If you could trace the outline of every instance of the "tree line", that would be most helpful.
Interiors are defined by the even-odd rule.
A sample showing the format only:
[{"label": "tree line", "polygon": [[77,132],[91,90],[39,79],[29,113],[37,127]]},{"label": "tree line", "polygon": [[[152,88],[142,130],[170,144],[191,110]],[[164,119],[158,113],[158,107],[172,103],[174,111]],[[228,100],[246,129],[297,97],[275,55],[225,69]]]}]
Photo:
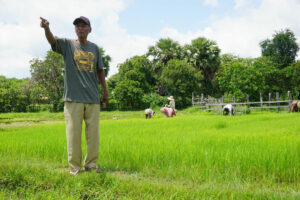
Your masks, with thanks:
[{"label": "tree line", "polygon": [[[166,97],[171,95],[175,97],[177,108],[184,108],[191,105],[192,93],[212,96],[217,98],[224,95],[233,96],[238,100],[245,99],[247,93],[250,100],[258,100],[260,94],[266,97],[270,93],[291,91],[292,96],[296,96],[300,88],[300,61],[295,61],[299,48],[294,34],[289,28],[274,33],[271,39],[266,39],[259,44],[261,48],[261,57],[255,58],[241,58],[232,54],[221,54],[221,50],[215,42],[204,37],[200,37],[183,46],[170,38],[161,38],[154,46],[150,46],[145,54],[131,57],[124,62],[118,65],[118,73],[108,78],[107,83],[109,98],[108,110],[120,109],[125,110],[143,109],[147,107],[163,106],[167,101]],[[63,59],[60,55],[52,51],[48,51],[45,60],[36,59],[30,60],[30,67],[31,77],[24,79],[10,79],[0,76],[0,112],[17,112],[36,111],[47,109],[54,111],[61,111],[63,107],[62,97],[64,68]],[[108,74],[111,57],[101,48],[106,74]]]}]

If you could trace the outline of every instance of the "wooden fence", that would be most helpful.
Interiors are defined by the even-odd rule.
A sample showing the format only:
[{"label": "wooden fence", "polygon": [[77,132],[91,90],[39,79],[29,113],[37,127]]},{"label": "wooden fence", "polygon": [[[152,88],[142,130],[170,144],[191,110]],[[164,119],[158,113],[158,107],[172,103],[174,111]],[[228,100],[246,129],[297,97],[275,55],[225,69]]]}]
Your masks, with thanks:
[{"label": "wooden fence", "polygon": [[222,111],[223,106],[230,103],[231,104],[235,107],[235,111],[238,112],[242,112],[243,110],[246,112],[250,112],[248,111],[253,110],[262,109],[260,110],[269,109],[275,110],[278,112],[290,112],[290,105],[293,100],[292,101],[291,97],[289,90],[285,99],[280,98],[279,93],[276,93],[276,98],[274,99],[270,98],[272,97],[271,93],[269,93],[269,99],[266,101],[264,101],[262,96],[260,93],[260,101],[252,102],[249,101],[249,97],[250,96],[246,95],[247,97],[245,102],[236,102],[235,98],[234,97],[230,98],[224,96],[220,98],[204,97],[204,95],[198,96],[194,96],[194,94],[192,94],[192,104],[193,106],[197,106],[204,111]]}]

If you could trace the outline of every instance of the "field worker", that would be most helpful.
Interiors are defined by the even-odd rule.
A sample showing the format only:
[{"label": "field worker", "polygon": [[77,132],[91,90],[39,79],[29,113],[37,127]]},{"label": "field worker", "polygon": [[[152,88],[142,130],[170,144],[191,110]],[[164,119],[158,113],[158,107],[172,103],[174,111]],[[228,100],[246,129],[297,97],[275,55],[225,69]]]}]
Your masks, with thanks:
[{"label": "field worker", "polygon": [[298,112],[299,111],[298,106],[298,101],[292,101],[292,103],[290,105],[290,111],[293,112]]},{"label": "field worker", "polygon": [[175,98],[174,100],[173,96],[171,96],[166,99],[170,100],[168,107],[175,109]]},{"label": "field worker", "polygon": [[163,117],[168,117],[166,118],[176,116],[177,110],[172,108],[166,107],[164,107],[160,109],[160,112],[165,116]]},{"label": "field worker", "polygon": [[63,55],[65,64],[64,86],[63,101],[65,102],[64,109],[64,113],[66,124],[67,145],[68,153],[68,160],[71,175],[77,175],[81,168],[82,151],[81,150],[81,139],[82,121],[85,120],[85,134],[87,146],[87,151],[84,162],[84,170],[87,171],[95,170],[96,172],[100,172],[100,168],[98,168],[96,164],[98,160],[99,144],[99,121],[100,103],[98,89],[98,83],[102,84],[103,94],[103,107],[105,108],[108,102],[108,98],[105,80],[105,76],[102,58],[100,54],[99,47],[95,44],[87,40],[87,38],[92,29],[88,18],[82,16],[75,19],[73,23],[75,26],[75,32],[77,36],[77,40],[54,37],[50,30],[48,21],[41,17],[41,21],[40,26],[44,29],[46,38],[52,47],[52,50]]},{"label": "field worker", "polygon": [[151,109],[149,108],[145,110],[145,116],[146,120],[148,117],[149,119],[156,113]]},{"label": "field worker", "polygon": [[228,104],[224,106],[223,109],[223,115],[229,115],[227,114],[234,115],[234,109],[232,105],[233,104]]}]

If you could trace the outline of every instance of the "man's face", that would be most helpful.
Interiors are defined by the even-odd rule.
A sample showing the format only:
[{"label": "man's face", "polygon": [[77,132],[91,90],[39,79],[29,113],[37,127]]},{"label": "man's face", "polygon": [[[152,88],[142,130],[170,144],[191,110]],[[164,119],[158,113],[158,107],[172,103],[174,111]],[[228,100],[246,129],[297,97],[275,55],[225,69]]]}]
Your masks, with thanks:
[{"label": "man's face", "polygon": [[91,32],[91,28],[88,26],[90,25],[88,25],[83,22],[79,22],[76,26],[75,24],[75,31],[77,35],[78,38],[87,38],[88,34]]}]

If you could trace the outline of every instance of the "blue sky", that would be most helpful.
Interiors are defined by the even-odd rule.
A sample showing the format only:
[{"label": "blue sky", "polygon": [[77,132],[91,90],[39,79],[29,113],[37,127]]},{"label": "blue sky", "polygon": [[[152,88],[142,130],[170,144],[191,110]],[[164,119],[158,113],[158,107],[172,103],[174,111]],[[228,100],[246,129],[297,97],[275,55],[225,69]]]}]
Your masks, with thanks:
[{"label": "blue sky", "polygon": [[159,31],[166,26],[172,27],[184,31],[195,31],[200,28],[203,28],[209,24],[209,19],[211,14],[218,13],[220,7],[223,7],[222,12],[224,13],[228,12],[231,8],[230,4],[224,6],[212,7],[204,6],[200,1],[190,0],[192,1],[180,0],[170,1],[162,0],[144,1],[138,0],[129,4],[125,11],[120,12],[120,25],[128,30],[132,34],[139,34],[153,36],[158,36]]},{"label": "blue sky", "polygon": [[[235,1],[229,0],[215,1],[217,4],[212,3],[210,4],[200,0],[154,0],[150,1],[142,0],[136,0],[129,3],[124,11],[120,12],[120,25],[129,31],[130,34],[139,34],[159,37],[159,31],[166,26],[174,28],[183,32],[192,31],[196,31],[199,29],[203,29],[209,25],[213,19],[220,18],[227,16],[231,16],[238,15],[238,13],[234,12]],[[256,0],[257,1],[252,0],[249,6],[253,8],[257,7],[260,1]]]},{"label": "blue sky", "polygon": [[216,42],[220,48],[222,54],[231,53],[241,57],[260,57],[260,50],[259,43],[267,38],[271,38],[275,32],[286,28],[290,29],[295,33],[299,44],[300,34],[300,0],[159,0],[69,0],[46,0],[0,0],[0,76],[23,78],[30,76],[30,60],[34,58],[43,59],[50,47],[45,38],[43,30],[39,26],[41,16],[49,20],[51,30],[57,37],[76,38],[72,21],[77,17],[83,15],[89,17],[93,29],[88,39],[104,48],[107,54],[112,57],[110,76],[118,72],[117,66],[134,55],[141,55],[146,53],[149,46],[153,46],[161,38],[170,38],[184,45],[199,37],[205,37]]}]

